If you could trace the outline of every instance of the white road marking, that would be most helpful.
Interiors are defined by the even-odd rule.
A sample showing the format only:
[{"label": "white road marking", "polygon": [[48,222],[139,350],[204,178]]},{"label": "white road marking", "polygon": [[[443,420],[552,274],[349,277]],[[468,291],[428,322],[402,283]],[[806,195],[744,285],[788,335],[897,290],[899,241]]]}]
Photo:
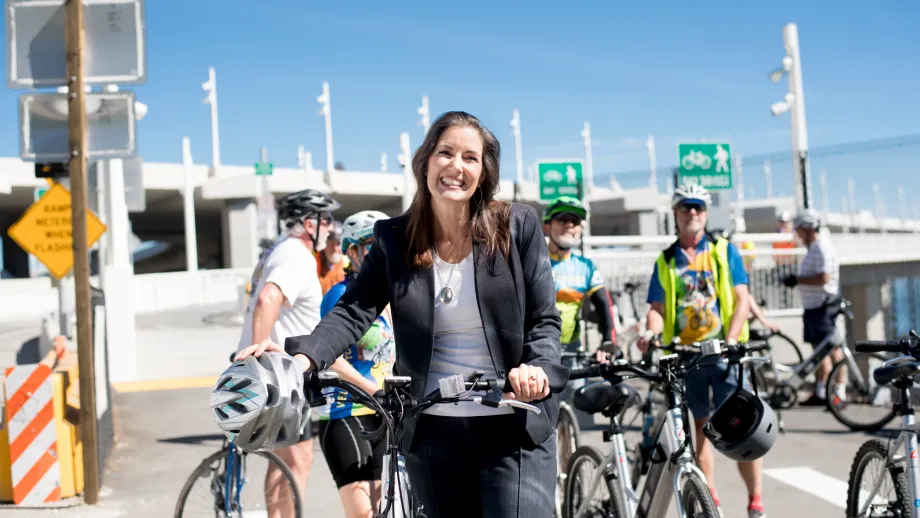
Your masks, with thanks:
[{"label": "white road marking", "polygon": [[843,481],[820,472],[810,467],[799,466],[791,467],[764,469],[763,474],[819,498],[841,509],[846,509],[847,489],[847,482]]}]

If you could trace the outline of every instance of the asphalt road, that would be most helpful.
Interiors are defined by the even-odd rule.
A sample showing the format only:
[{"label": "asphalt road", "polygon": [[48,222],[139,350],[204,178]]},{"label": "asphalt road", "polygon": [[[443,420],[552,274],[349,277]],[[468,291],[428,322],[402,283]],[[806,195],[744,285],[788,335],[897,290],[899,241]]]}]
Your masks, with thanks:
[{"label": "asphalt road", "polygon": [[[221,438],[207,411],[208,389],[183,389],[116,394],[115,402],[119,442],[106,471],[104,486],[107,491],[99,506],[39,511],[19,510],[3,516],[29,518],[41,516],[96,517],[171,517],[182,484],[202,458],[218,448]],[[801,409],[785,413],[788,430],[766,458],[763,499],[770,516],[801,516],[805,511],[810,518],[839,517],[843,512],[847,479],[853,455],[867,436],[846,431],[824,411],[811,409]],[[337,493],[319,449],[305,496],[306,516],[343,517]],[[746,517],[747,495],[733,463],[720,456],[717,462],[717,480],[725,518]],[[585,432],[583,440],[606,450],[599,430]]]}]

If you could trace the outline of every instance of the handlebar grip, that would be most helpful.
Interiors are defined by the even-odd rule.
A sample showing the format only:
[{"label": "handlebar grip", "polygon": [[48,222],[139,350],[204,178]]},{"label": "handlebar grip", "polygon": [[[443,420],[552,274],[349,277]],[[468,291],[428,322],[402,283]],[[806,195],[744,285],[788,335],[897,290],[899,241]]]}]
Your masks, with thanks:
[{"label": "handlebar grip", "polygon": [[744,345],[744,349],[748,352],[756,352],[765,350],[770,347],[768,342],[764,340],[751,340]]},{"label": "handlebar grip", "polygon": [[601,369],[601,364],[589,367],[580,369],[574,369],[570,370],[569,375],[569,380],[574,380],[595,377],[599,376]]},{"label": "handlebar grip", "polygon": [[900,341],[885,341],[864,340],[855,342],[855,350],[858,352],[901,352],[908,353],[908,348],[907,343],[903,343]]}]

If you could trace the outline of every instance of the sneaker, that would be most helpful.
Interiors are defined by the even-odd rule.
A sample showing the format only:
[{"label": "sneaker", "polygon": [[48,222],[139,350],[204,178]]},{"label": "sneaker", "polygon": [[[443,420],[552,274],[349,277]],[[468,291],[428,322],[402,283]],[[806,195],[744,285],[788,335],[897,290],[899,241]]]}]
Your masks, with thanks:
[{"label": "sneaker", "polygon": [[806,407],[825,406],[827,405],[827,400],[824,398],[820,398],[814,394],[806,400],[801,402],[800,406]]},{"label": "sneaker", "polygon": [[761,508],[756,508],[748,507],[748,518],[766,518],[766,512]]}]

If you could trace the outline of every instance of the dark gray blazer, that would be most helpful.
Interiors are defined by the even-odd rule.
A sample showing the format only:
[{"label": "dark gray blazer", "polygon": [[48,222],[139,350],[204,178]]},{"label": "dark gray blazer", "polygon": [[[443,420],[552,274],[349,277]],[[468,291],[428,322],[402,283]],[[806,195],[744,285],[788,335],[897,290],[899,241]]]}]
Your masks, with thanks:
[{"label": "dark gray blazer", "polygon": [[[522,438],[536,445],[545,441],[554,430],[558,414],[558,394],[566,387],[569,369],[561,365],[560,352],[561,320],[555,305],[555,289],[547,247],[538,214],[534,208],[526,205],[512,204],[509,221],[513,241],[507,263],[501,255],[490,262],[475,242],[473,247],[476,293],[486,339],[496,372],[503,379],[509,370],[523,363],[541,367],[550,379],[551,395],[536,404],[542,411],[541,416],[516,408],[515,413],[526,434]],[[326,369],[367,331],[386,305],[391,303],[396,345],[396,363],[393,374],[412,377],[411,392],[413,396],[424,398],[432,355],[434,310],[434,268],[414,269],[406,261],[408,214],[375,223],[375,242],[366,256],[360,271],[333,308],[321,321],[310,335],[286,338],[285,351],[291,355],[301,353],[310,357],[319,370]],[[404,448],[409,451],[414,433],[415,420],[404,420]]]}]

